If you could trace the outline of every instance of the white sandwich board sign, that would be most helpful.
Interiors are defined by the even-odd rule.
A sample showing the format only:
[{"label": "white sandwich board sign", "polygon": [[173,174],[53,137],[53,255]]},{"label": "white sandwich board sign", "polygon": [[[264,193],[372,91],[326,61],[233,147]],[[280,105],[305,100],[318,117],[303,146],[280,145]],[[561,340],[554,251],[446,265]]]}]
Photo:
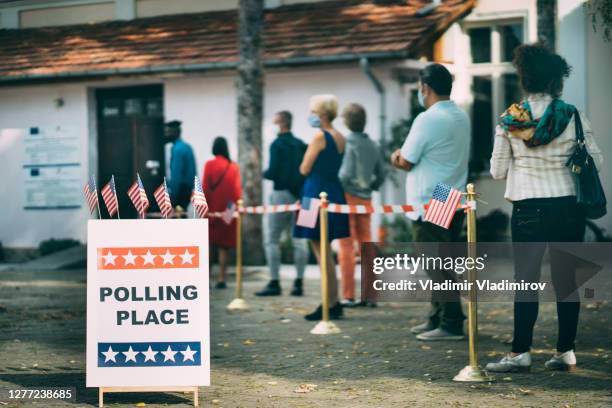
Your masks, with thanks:
[{"label": "white sandwich board sign", "polygon": [[210,385],[210,345],[208,261],[209,257],[208,234],[208,221],[204,219],[172,219],[168,220],[90,220],[88,225],[87,274],[87,371],[86,386],[91,387],[123,387],[202,386]]}]

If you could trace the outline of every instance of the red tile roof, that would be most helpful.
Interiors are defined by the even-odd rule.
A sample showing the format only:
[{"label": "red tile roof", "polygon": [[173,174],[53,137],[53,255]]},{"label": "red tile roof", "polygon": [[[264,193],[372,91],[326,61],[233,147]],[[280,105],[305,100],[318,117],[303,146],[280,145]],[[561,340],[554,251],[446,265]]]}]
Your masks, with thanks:
[{"label": "red tile roof", "polygon": [[[136,73],[234,68],[238,60],[237,41],[237,10],[175,15],[91,24],[16,30],[0,30],[0,82],[65,77],[99,76]],[[416,55],[437,38],[455,21],[470,12],[476,0],[446,0],[432,12],[424,16],[417,15],[417,11],[431,2],[427,0],[375,0],[367,1],[338,0],[294,5],[265,10],[264,61],[266,65],[300,64],[331,61],[352,60],[365,56],[372,58],[407,58]]]}]

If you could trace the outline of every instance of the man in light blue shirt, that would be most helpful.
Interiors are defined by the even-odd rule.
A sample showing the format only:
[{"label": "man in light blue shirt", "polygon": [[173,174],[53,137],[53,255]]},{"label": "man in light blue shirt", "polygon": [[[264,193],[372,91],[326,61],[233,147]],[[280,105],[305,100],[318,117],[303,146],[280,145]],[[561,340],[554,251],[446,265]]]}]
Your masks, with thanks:
[{"label": "man in light blue shirt", "polygon": [[[391,161],[394,166],[407,171],[406,189],[407,203],[416,206],[418,210],[407,215],[412,219],[413,242],[451,242],[460,240],[464,217],[462,212],[457,212],[448,230],[433,224],[422,221],[423,207],[430,200],[436,184],[444,183],[463,192],[467,181],[471,126],[469,116],[449,99],[452,87],[452,76],[446,68],[439,64],[432,64],[420,71],[419,92],[419,102],[427,110],[417,116],[402,147],[392,154]],[[411,329],[417,335],[417,339],[426,341],[437,340],[463,340],[463,323],[464,317],[461,306],[459,292],[445,292],[444,297],[453,301],[440,302],[432,300],[432,309],[428,321]],[[432,271],[430,278],[435,282],[454,278],[454,276],[445,276],[443,271]]]}]

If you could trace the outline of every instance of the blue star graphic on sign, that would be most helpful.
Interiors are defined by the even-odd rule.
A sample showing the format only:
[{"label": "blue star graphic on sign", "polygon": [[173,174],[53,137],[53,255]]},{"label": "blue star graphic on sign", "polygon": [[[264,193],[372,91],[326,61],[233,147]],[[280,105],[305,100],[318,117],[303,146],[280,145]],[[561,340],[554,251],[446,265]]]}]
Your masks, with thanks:
[{"label": "blue star graphic on sign", "polygon": [[139,367],[162,366],[201,366],[201,342],[185,342],[106,342],[98,343],[98,367]]}]

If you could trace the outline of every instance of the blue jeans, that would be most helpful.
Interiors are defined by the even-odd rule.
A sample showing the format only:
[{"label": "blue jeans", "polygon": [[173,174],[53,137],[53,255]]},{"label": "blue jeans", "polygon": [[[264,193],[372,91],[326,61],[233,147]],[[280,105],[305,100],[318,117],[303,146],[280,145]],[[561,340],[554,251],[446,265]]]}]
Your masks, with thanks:
[{"label": "blue jeans", "polygon": [[[272,213],[267,215],[267,228],[265,232],[265,245],[266,257],[272,280],[278,280],[281,260],[280,240],[283,232],[286,232],[292,241],[294,262],[297,273],[297,278],[303,278],[308,258],[308,244],[307,239],[296,238],[292,238],[292,231],[295,221],[296,212],[285,212],[281,213]],[[270,197],[269,205],[290,204],[295,203],[298,199],[287,190],[274,190]]]}]

